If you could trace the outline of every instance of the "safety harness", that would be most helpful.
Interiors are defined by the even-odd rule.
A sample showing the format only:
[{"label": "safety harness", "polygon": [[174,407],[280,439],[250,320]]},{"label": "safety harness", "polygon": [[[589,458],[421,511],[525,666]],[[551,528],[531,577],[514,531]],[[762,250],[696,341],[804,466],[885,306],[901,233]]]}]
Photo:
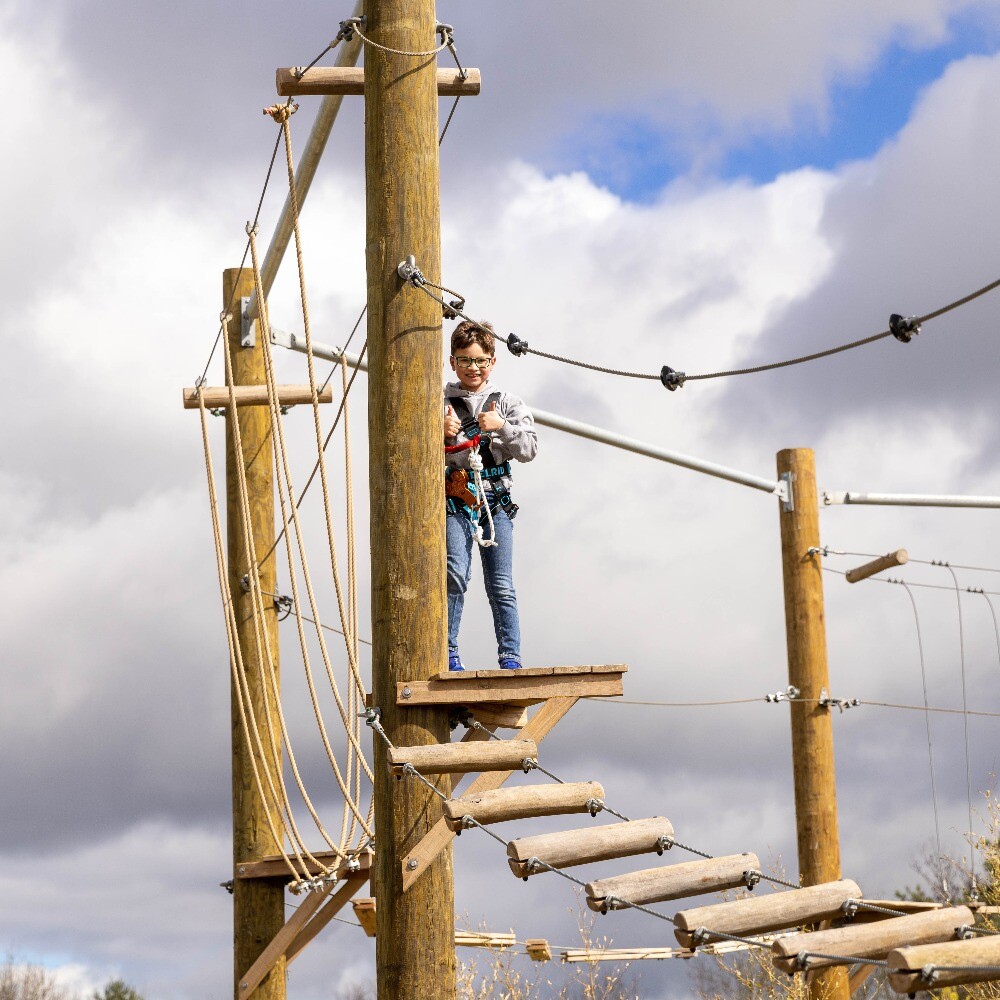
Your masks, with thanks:
[{"label": "safety harness", "polygon": [[[482,468],[479,475],[488,488],[485,492],[493,497],[488,508],[491,514],[502,508],[510,519],[514,518],[519,508],[502,482],[503,477],[510,477],[511,467],[509,461],[496,466],[490,447],[490,435],[481,431],[478,422],[466,400],[460,397],[449,398],[467,441],[455,446],[446,447],[446,453],[478,447],[478,455]],[[448,513],[463,514],[476,523],[484,505],[483,498],[478,497],[475,483],[468,470],[446,467],[445,490]],[[488,397],[482,409],[489,410],[500,398],[501,392],[493,392]]]}]

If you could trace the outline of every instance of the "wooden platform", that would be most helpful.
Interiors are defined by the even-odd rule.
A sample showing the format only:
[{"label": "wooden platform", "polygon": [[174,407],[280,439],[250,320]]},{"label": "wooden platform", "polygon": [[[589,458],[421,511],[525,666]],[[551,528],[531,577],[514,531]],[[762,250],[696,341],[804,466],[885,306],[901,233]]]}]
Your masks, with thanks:
[{"label": "wooden platform", "polygon": [[445,671],[426,681],[397,682],[397,705],[469,705],[487,703],[492,705],[529,706],[557,697],[613,697],[623,695],[623,675],[628,669],[625,664],[523,668],[518,670],[485,670]]}]

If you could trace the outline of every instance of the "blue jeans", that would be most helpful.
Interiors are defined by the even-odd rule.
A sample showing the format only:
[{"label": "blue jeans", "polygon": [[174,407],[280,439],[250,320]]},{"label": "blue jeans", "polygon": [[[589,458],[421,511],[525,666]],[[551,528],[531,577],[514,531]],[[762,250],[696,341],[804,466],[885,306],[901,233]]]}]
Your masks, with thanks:
[{"label": "blue jeans", "polygon": [[[499,509],[493,516],[497,546],[480,547],[485,586],[492,612],[498,648],[498,660],[512,659],[520,663],[520,633],[517,603],[512,576],[513,546],[513,525],[506,513]],[[448,514],[446,518],[447,554],[448,654],[458,654],[458,639],[467,588],[471,575],[473,546],[478,547],[475,540],[475,528],[470,519],[461,514]],[[484,515],[483,520],[484,537],[490,538],[490,526]]]}]

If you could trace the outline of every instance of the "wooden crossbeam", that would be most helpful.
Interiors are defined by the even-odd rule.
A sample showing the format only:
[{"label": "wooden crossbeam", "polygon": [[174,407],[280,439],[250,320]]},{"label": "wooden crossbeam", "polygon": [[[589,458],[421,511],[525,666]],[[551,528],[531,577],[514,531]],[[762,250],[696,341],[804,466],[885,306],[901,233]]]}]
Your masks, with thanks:
[{"label": "wooden crossbeam", "polygon": [[[184,409],[196,409],[200,408],[199,395],[203,396],[206,408],[228,408],[230,400],[230,387],[207,387],[182,389],[183,405]],[[238,408],[244,406],[263,406],[269,403],[268,393],[266,385],[241,385],[233,387]],[[275,387],[279,405],[308,404],[312,402],[312,393],[309,385],[279,385]],[[318,402],[323,403],[332,403],[332,385],[318,390]]]},{"label": "wooden crossbeam", "polygon": [[[407,891],[440,853],[452,842],[456,834],[450,830],[442,816],[401,862],[403,891]],[[579,700],[578,696],[554,697],[542,706],[521,732],[521,736],[539,743],[548,734]],[[481,773],[469,786],[466,795],[501,787],[514,771],[498,772]]]},{"label": "wooden crossbeam", "polygon": [[[363,851],[356,858],[358,867],[340,860],[338,855],[333,851],[311,852],[319,865],[305,859],[305,877],[315,877],[321,875],[325,870],[321,865],[331,868],[336,866],[337,879],[345,879],[368,872],[372,866],[372,851]],[[242,879],[259,878],[281,878],[287,881],[292,881],[293,877],[290,873],[282,855],[268,855],[257,861],[246,861],[238,863],[235,867],[234,877]]]},{"label": "wooden crossbeam", "polygon": [[377,932],[376,929],[376,900],[371,897],[353,900],[352,907],[360,925],[368,937],[375,937]]},{"label": "wooden crossbeam", "polygon": [[[323,67],[310,67],[298,76],[298,68],[277,68],[276,73],[276,89],[279,96],[359,96],[365,94],[365,73],[362,67],[343,66]],[[481,90],[481,71],[477,68],[467,68],[464,75],[457,67],[437,69],[437,88],[439,96],[478,96]]]},{"label": "wooden crossbeam", "polygon": [[397,682],[397,705],[470,705],[501,702],[510,705],[532,705],[558,697],[615,697],[623,694],[622,676],[627,670],[627,665],[608,665],[532,668],[516,670],[468,671],[441,674],[429,680]]}]

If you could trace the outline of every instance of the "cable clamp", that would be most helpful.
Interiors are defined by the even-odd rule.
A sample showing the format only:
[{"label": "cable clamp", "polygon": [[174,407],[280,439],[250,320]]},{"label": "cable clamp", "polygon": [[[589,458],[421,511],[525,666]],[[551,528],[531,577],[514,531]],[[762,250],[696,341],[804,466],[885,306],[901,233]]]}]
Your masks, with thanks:
[{"label": "cable clamp", "polygon": [[460,310],[464,310],[466,303],[464,297],[451,300],[448,304],[442,304],[443,318],[450,320],[460,318]]},{"label": "cable clamp", "polygon": [[817,704],[822,708],[828,708],[832,705],[837,706],[842,714],[845,709],[859,706],[859,699],[844,699],[834,698],[830,696],[825,688],[822,688]]},{"label": "cable clamp", "polygon": [[273,598],[275,608],[279,613],[283,612],[278,619],[280,621],[284,620],[293,612],[294,608],[293,600],[290,596],[278,594]]},{"label": "cable clamp", "polygon": [[531,758],[524,758],[521,763],[523,772],[526,774],[538,767],[538,761]]},{"label": "cable clamp", "polygon": [[527,342],[517,337],[515,333],[510,333],[507,338],[506,345],[511,353],[516,356],[522,356],[528,353],[529,347]]},{"label": "cable clamp", "polygon": [[903,343],[909,343],[914,336],[920,333],[921,325],[919,321],[919,317],[913,316],[906,317],[895,313],[890,316],[889,323],[889,329],[893,336],[899,341]]},{"label": "cable clamp", "polygon": [[665,365],[661,368],[660,379],[664,387],[671,391],[683,387],[687,377],[685,372],[675,370]]},{"label": "cable clamp", "polygon": [[609,911],[627,908],[627,904],[620,898],[613,895],[609,895],[605,899],[601,909],[601,913],[604,914],[608,913]]},{"label": "cable clamp", "polygon": [[592,817],[596,817],[597,813],[603,810],[605,806],[603,800],[596,798],[589,798],[585,804],[588,811]]},{"label": "cable clamp", "polygon": [[[531,856],[525,863],[526,870],[531,875],[542,868],[542,861],[536,856]],[[523,880],[527,881],[528,877],[524,875]]]},{"label": "cable clamp", "polygon": [[695,946],[706,943],[711,933],[704,927],[697,927],[691,934],[692,944]]},{"label": "cable clamp", "polygon": [[212,416],[216,417],[220,417],[225,416],[226,412],[225,408],[211,408],[209,411]]},{"label": "cable clamp", "polygon": [[858,912],[860,903],[860,900],[852,899],[848,899],[842,904],[841,909],[844,915],[845,919],[849,921],[854,919]]},{"label": "cable clamp", "polygon": [[435,29],[435,33],[441,36],[442,45],[451,46],[454,42],[454,29],[452,25],[438,22]]},{"label": "cable clamp", "polygon": [[219,886],[225,889],[230,895],[234,894],[234,880],[231,879],[220,883],[219,882]]},{"label": "cable clamp", "polygon": [[377,726],[380,728],[379,721],[381,714],[381,709],[377,707],[372,707],[356,714],[360,718],[364,718],[367,726],[374,728]]},{"label": "cable clamp", "polygon": [[778,703],[784,701],[789,701],[797,699],[800,694],[800,690],[793,685],[789,685],[785,691],[779,691],[773,694],[767,694],[764,699],[766,703]]},{"label": "cable clamp", "polygon": [[762,873],[759,871],[754,869],[750,869],[743,872],[743,876],[744,882],[748,890],[753,891],[755,887],[759,884],[762,878]]},{"label": "cable clamp", "polygon": [[975,931],[973,927],[968,925],[959,926],[955,931],[955,935],[958,940],[968,940],[975,937]]},{"label": "cable clamp", "polygon": [[658,838],[656,842],[656,850],[658,855],[662,855],[666,851],[671,849],[674,845],[674,839],[670,836],[665,835]]},{"label": "cable clamp", "polygon": [[939,974],[935,965],[931,964],[927,964],[921,968],[919,975],[921,982],[931,986],[937,981]]},{"label": "cable clamp", "polygon": [[426,280],[416,263],[414,255],[409,255],[406,259],[399,264],[397,268],[397,273],[401,279],[416,286],[421,286],[425,284]]},{"label": "cable clamp", "polygon": [[357,856],[353,856],[345,862],[346,871],[352,873],[359,872],[361,869],[361,865]]},{"label": "cable clamp", "polygon": [[339,22],[339,30],[335,41],[343,40],[349,42],[353,40],[356,27],[367,27],[367,21],[366,16],[362,15],[358,17],[353,17],[343,21]]}]

